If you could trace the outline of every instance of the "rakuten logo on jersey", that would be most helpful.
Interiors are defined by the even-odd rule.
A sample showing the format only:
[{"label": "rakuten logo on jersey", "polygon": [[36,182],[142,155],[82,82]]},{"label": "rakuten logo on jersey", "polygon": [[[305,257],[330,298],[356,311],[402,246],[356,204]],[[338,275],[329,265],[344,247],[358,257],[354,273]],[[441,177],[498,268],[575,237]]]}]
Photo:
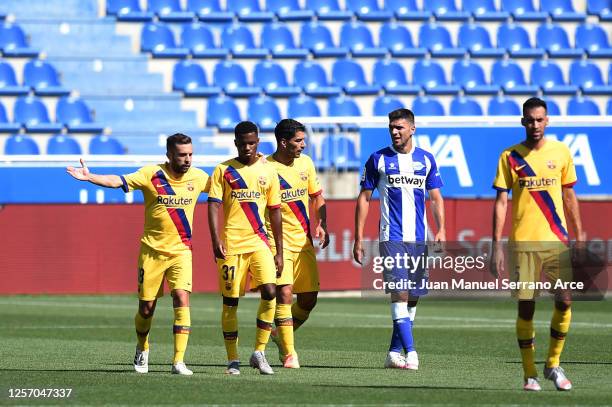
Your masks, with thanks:
[{"label": "rakuten logo on jersey", "polygon": [[292,189],[281,191],[281,199],[284,203],[285,202],[296,200],[301,198],[306,195],[307,191],[306,187],[301,189]]},{"label": "rakuten logo on jersey", "polygon": [[423,188],[425,181],[425,176],[413,175],[406,175],[396,174],[394,175],[387,175],[387,179],[389,184],[396,187],[407,186],[411,186],[417,188]]},{"label": "rakuten logo on jersey", "polygon": [[545,177],[538,178],[531,177],[527,178],[522,178],[518,180],[519,188],[526,188],[530,190],[534,190],[551,187],[557,185],[557,179],[553,178],[543,178]]},{"label": "rakuten logo on jersey", "polygon": [[261,197],[261,193],[257,191],[245,190],[232,190],[231,193],[231,197],[238,200],[239,201],[250,201],[259,199]]},{"label": "rakuten logo on jersey", "polygon": [[187,206],[192,204],[194,198],[188,198],[173,196],[157,196],[157,203],[165,205],[167,207],[182,207]]}]

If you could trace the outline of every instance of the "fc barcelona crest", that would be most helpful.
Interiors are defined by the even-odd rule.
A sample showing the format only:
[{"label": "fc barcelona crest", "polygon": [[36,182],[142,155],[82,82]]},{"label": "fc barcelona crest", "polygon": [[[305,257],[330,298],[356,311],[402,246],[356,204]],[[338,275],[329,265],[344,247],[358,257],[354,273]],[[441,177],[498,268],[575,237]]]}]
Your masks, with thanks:
[{"label": "fc barcelona crest", "polygon": [[188,183],[187,181],[187,187],[188,191],[194,191],[194,187],[193,182],[189,181]]},{"label": "fc barcelona crest", "polygon": [[555,169],[556,167],[556,165],[554,161],[553,160],[549,160],[548,162],[547,160],[547,167],[550,169]]},{"label": "fc barcelona crest", "polygon": [[267,184],[267,177],[265,176],[259,176],[258,178],[258,182],[260,186],[265,187]]},{"label": "fc barcelona crest", "polygon": [[300,179],[303,181],[307,181],[308,177],[307,173],[304,171],[303,171],[299,173]]}]

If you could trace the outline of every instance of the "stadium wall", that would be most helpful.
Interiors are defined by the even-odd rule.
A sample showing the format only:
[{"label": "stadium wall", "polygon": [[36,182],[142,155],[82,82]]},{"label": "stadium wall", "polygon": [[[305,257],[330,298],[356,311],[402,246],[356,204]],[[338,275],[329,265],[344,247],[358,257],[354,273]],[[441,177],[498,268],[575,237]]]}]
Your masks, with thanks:
[{"label": "stadium wall", "polygon": [[[136,264],[143,224],[143,205],[7,205],[0,209],[0,294],[67,294],[86,293],[99,294],[136,292]],[[322,290],[339,290],[358,289],[360,285],[360,269],[352,260],[354,200],[328,201],[328,213],[331,241],[328,248],[318,253]],[[490,235],[493,200],[472,200],[446,199],[447,239],[457,241],[461,240],[473,245],[486,245]],[[206,205],[202,204],[196,208],[194,231],[194,292],[217,292],[217,278],[208,233]],[[589,240],[603,239],[601,246],[609,263],[612,252],[612,201],[589,201],[580,203],[583,221]],[[378,202],[373,201],[366,228],[366,238],[374,243],[377,235],[377,219]]]}]

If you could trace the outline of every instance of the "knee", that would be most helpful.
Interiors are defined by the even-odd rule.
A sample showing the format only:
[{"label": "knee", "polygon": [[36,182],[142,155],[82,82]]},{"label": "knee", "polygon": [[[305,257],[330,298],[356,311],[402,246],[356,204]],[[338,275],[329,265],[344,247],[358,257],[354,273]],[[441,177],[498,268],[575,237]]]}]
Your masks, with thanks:
[{"label": "knee", "polygon": [[261,298],[265,300],[269,301],[276,298],[276,288],[275,284],[265,284],[260,286],[260,290]]},{"label": "knee", "polygon": [[155,309],[155,303],[154,301],[148,302],[141,302],[140,306],[139,307],[139,314],[140,314],[142,318],[147,319],[151,318],[153,316]]},{"label": "knee", "polygon": [[309,293],[307,294],[300,294],[299,293],[297,302],[300,307],[301,308],[306,311],[312,311],[315,307],[317,303],[317,293]]},{"label": "knee", "polygon": [[283,304],[291,304],[292,302],[293,297],[292,290],[292,286],[290,285],[285,285],[281,286],[277,286],[276,289],[276,294],[278,303]]},{"label": "knee", "polygon": [[571,307],[571,301],[563,300],[565,301],[556,301],[555,304],[556,309],[562,312],[564,312],[570,309]]},{"label": "knee", "polygon": [[176,290],[172,292],[173,303],[173,307],[175,308],[180,307],[189,307],[189,294],[187,291],[181,290]]}]

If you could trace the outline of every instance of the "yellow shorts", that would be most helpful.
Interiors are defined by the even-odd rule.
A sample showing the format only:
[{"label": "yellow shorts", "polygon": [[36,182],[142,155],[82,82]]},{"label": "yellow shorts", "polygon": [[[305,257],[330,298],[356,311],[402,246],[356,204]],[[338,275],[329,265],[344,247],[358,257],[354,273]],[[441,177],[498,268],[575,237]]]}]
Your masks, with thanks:
[{"label": "yellow shorts", "polygon": [[301,251],[295,252],[285,249],[283,257],[284,261],[283,272],[280,278],[276,280],[276,285],[293,285],[293,293],[315,292],[319,292],[319,275],[314,248],[309,247]]},{"label": "yellow shorts", "polygon": [[185,290],[191,292],[192,288],[192,251],[186,251],[182,254],[174,256],[166,256],[152,249],[146,245],[142,244],[140,251],[138,263],[138,294],[140,300],[148,301],[152,301],[164,295],[163,279],[165,278],[171,291],[178,289]]},{"label": "yellow shorts", "polygon": [[539,295],[540,289],[545,287],[540,284],[533,284],[542,282],[542,272],[545,276],[544,282],[548,282],[550,286],[549,292],[556,292],[554,288],[557,281],[566,282],[573,282],[572,274],[571,255],[569,248],[563,246],[562,248],[550,249],[535,251],[516,251],[510,254],[509,264],[510,278],[513,283],[519,282],[520,284],[518,288],[512,291],[512,295],[520,300],[529,300],[533,299]]},{"label": "yellow shorts", "polygon": [[225,259],[216,259],[219,276],[219,286],[221,294],[225,297],[233,298],[237,298],[244,295],[246,285],[247,275],[250,271],[251,277],[251,287],[258,287],[263,284],[274,284],[276,281],[276,267],[272,252],[268,249],[264,249],[253,252],[231,255],[226,255]]}]

